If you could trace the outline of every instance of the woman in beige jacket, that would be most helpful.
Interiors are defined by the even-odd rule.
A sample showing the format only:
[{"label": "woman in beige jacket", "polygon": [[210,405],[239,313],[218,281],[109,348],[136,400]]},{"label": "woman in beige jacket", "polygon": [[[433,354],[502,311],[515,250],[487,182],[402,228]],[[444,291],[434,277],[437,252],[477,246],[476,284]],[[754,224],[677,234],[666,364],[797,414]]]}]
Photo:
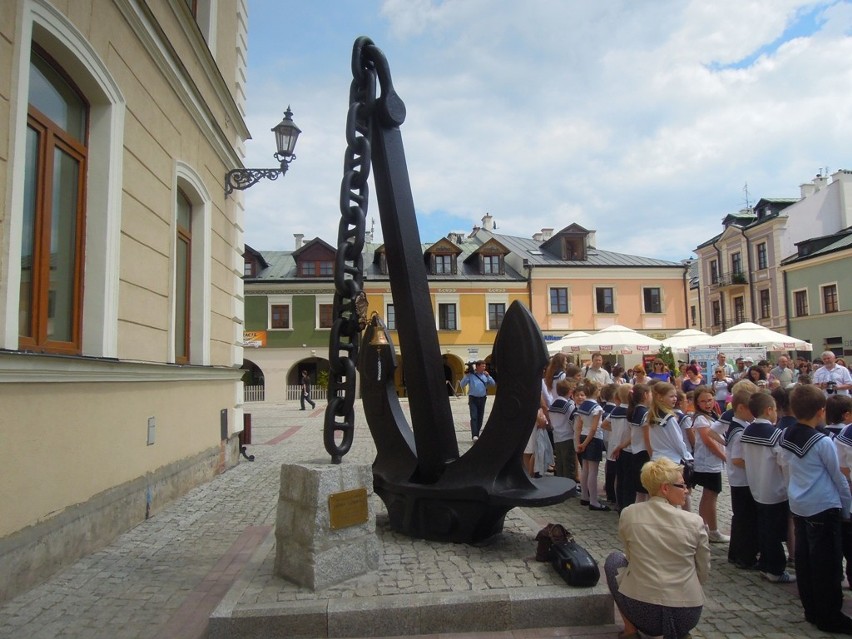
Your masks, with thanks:
[{"label": "woman in beige jacket", "polygon": [[710,556],[708,536],[704,523],[699,515],[682,510],[688,491],[682,475],[682,467],[665,457],[644,464],[641,474],[641,481],[651,497],[648,501],[634,504],[624,509],[619,519],[619,535],[625,545],[625,553],[613,552],[606,560],[605,569],[608,585],[624,621],[625,628],[619,639],[631,639],[638,636],[637,631],[670,639],[683,639],[699,621],[704,601],[702,585],[709,570]]}]

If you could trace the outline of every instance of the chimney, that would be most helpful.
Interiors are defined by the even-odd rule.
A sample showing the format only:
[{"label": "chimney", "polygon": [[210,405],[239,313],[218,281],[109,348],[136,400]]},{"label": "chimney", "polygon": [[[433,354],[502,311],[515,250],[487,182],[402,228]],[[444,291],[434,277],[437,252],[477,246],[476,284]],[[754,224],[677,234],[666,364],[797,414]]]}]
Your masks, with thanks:
[{"label": "chimney", "polygon": [[596,231],[589,231],[586,237],[586,241],[585,243],[587,248],[596,248]]},{"label": "chimney", "polygon": [[540,232],[536,232],[538,233],[533,234],[532,239],[536,242],[542,242],[542,240],[543,234]]},{"label": "chimney", "polygon": [[294,234],[295,242],[295,249],[300,249],[303,243],[304,234]]},{"label": "chimney", "polygon": [[815,191],[814,185],[811,183],[804,183],[800,185],[800,199],[803,199],[813,194]]},{"label": "chimney", "polygon": [[482,228],[487,231],[492,231],[494,227],[493,221],[493,217],[487,212],[482,219]]},{"label": "chimney", "polygon": [[821,174],[819,174],[813,178],[813,184],[815,188],[815,191],[819,191],[826,186],[828,181],[828,177]]},{"label": "chimney", "polygon": [[541,232],[542,238],[543,240],[547,240],[551,238],[553,235],[554,228],[542,228]]}]

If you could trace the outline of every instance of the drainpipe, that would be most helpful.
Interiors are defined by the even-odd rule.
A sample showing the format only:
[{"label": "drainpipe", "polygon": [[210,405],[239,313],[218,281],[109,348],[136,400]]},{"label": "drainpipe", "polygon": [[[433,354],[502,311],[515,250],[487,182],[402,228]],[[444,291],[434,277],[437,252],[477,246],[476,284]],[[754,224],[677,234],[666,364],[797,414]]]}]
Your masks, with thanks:
[{"label": "drainpipe", "polygon": [[783,290],[785,314],[785,327],[787,335],[791,335],[790,312],[790,303],[788,287],[788,276],[787,272],[782,270]]},{"label": "drainpipe", "polygon": [[[689,294],[688,296],[689,284],[689,279],[688,275],[689,271],[689,262],[687,261],[684,265],[683,281],[684,285],[683,290],[685,306],[685,327],[688,328],[691,326],[690,321]],[[699,305],[700,303],[700,296],[699,298]]]},{"label": "drainpipe", "polygon": [[755,292],[751,277],[754,272],[752,265],[751,243],[749,237],[745,234],[745,230],[740,227],[741,233],[746,242],[748,277],[747,284],[749,291],[749,297],[751,312],[751,321],[755,321],[757,319],[755,310],[754,293]]},{"label": "drainpipe", "polygon": [[[725,299],[724,295],[720,290],[720,319],[723,332],[727,328],[725,318]],[[712,245],[717,253],[717,287],[718,285],[718,279],[721,278],[721,267],[723,264],[721,251],[717,246],[717,241],[714,241]]]}]

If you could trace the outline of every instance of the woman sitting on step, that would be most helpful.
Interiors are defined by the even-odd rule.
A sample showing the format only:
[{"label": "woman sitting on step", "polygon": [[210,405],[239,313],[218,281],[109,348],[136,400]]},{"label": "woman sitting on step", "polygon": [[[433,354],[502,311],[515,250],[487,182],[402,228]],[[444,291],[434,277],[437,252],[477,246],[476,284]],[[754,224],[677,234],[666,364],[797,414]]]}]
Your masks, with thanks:
[{"label": "woman sitting on step", "polygon": [[624,622],[624,632],[619,635],[620,639],[638,638],[638,632],[670,639],[689,637],[689,632],[699,621],[704,601],[702,585],[710,567],[710,552],[707,531],[700,516],[681,509],[688,491],[682,475],[683,467],[664,457],[645,463],[641,472],[641,481],[651,497],[648,501],[631,505],[623,510],[619,522],[619,535],[625,545],[625,553],[618,551],[611,553],[605,563],[607,583]]}]

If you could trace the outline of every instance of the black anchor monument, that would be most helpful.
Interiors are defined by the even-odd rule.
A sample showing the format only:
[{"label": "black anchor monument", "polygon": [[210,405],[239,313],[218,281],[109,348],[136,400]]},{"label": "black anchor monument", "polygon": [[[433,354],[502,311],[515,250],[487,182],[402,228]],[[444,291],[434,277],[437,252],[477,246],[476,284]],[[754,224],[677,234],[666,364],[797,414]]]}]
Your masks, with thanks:
[{"label": "black anchor monument", "polygon": [[[374,489],[386,505],[392,529],[411,537],[474,544],[502,531],[505,515],[516,506],[544,506],[561,502],[574,494],[575,481],[558,477],[530,478],[522,466],[522,454],[534,426],[540,398],[541,373],[549,358],[539,327],[529,311],[517,300],[509,306],[495,340],[492,360],[500,374],[493,409],[478,442],[460,457],[446,384],[400,129],[405,117],[405,105],[394,91],[386,58],[370,39],[356,39],[352,63],[353,75],[347,131],[347,169],[341,190],[341,222],[335,273],[336,291],[330,353],[331,370],[324,439],[333,462],[338,463],[352,444],[354,388],[353,362],[357,360],[364,413],[378,452],[373,465]],[[402,411],[393,380],[397,363],[391,338],[377,313],[367,324],[361,285],[363,278],[362,252],[367,201],[366,176],[372,163],[388,269],[410,407],[411,426]],[[377,74],[382,94],[375,98]],[[341,343],[340,335],[349,336],[349,343]]]}]

